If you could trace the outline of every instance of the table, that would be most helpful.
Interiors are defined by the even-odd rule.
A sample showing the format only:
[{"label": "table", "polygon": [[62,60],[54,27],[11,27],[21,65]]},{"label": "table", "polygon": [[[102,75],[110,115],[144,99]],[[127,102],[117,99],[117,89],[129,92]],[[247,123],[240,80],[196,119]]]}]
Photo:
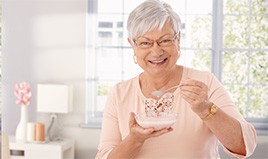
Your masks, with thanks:
[{"label": "table", "polygon": [[74,159],[74,140],[65,138],[61,141],[55,141],[44,143],[32,143],[24,142],[26,143],[17,142],[15,141],[15,137],[13,136],[9,136],[9,146],[11,154],[11,159]]}]

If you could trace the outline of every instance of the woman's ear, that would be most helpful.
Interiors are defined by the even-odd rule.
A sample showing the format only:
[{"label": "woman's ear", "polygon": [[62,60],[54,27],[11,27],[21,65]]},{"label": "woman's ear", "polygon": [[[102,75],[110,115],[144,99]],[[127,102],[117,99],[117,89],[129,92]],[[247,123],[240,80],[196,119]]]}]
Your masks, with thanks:
[{"label": "woman's ear", "polygon": [[180,31],[177,36],[178,48],[179,51],[180,49],[180,38],[181,40]]},{"label": "woman's ear", "polygon": [[179,46],[180,46],[180,37],[181,39],[180,31],[177,36],[177,38]]}]

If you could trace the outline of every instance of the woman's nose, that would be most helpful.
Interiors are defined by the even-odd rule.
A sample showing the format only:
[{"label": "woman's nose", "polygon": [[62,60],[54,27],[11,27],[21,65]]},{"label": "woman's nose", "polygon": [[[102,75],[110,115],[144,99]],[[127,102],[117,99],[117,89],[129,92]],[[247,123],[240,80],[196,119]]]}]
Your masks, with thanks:
[{"label": "woman's nose", "polygon": [[155,42],[151,49],[151,53],[155,56],[159,57],[159,56],[163,55],[164,52],[159,45]]}]

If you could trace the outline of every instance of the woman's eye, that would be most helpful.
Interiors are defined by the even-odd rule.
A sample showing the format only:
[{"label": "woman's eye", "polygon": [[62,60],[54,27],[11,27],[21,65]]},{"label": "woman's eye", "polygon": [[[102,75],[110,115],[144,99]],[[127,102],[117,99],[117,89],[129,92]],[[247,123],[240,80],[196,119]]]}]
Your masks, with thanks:
[{"label": "woman's eye", "polygon": [[150,46],[152,44],[149,42],[141,42],[140,45],[145,46]]},{"label": "woman's eye", "polygon": [[172,41],[173,40],[167,39],[160,41],[160,43],[168,43]]}]

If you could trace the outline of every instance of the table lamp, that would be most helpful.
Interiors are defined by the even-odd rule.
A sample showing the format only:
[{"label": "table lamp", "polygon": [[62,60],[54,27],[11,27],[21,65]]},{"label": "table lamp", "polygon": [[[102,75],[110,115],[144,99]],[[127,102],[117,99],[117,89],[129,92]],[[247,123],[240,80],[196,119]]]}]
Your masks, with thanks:
[{"label": "table lamp", "polygon": [[49,126],[47,130],[47,134],[49,142],[50,141],[54,141],[60,139],[60,136],[55,134],[55,129],[59,129],[59,124],[57,114],[63,114],[70,113],[72,110],[72,104],[73,106],[72,97],[73,99],[72,91],[72,87],[71,85],[57,84],[38,84],[37,87],[37,110],[38,112],[51,113],[51,117]]}]

